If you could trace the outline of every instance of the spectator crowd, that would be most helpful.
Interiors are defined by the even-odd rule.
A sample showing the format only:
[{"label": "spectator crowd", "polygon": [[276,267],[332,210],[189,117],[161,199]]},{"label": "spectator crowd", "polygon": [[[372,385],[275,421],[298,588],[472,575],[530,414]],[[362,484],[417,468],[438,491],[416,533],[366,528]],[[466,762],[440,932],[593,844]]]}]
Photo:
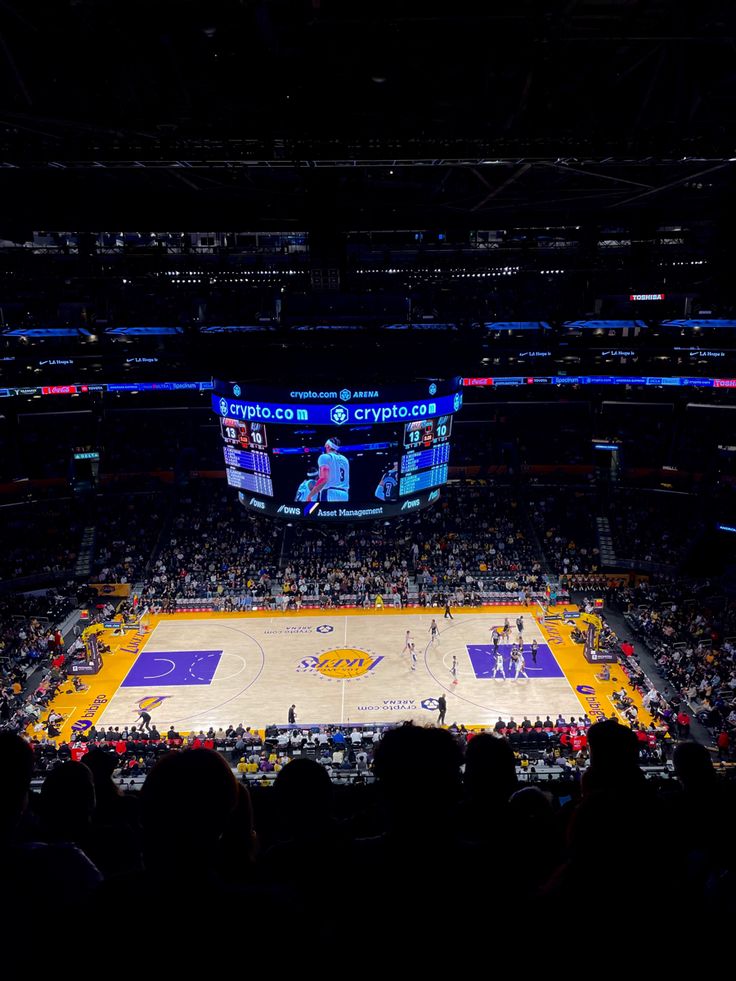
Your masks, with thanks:
[{"label": "spectator crowd", "polygon": [[[734,914],[736,858],[731,830],[736,811],[733,783],[718,776],[705,748],[687,741],[674,749],[674,779],[648,780],[640,767],[640,742],[634,731],[609,720],[585,728],[586,762],[558,785],[520,782],[515,752],[509,739],[486,732],[469,739],[449,730],[408,725],[390,729],[375,743],[362,736],[358,752],[370,758],[371,781],[336,787],[323,764],[305,754],[274,767],[276,779],[249,781],[246,769],[233,771],[224,754],[204,745],[218,740],[205,733],[200,746],[158,753],[139,791],[123,790],[112,778],[118,755],[97,745],[77,759],[62,760],[46,773],[39,793],[31,790],[35,749],[15,734],[0,732],[0,765],[8,791],[0,800],[0,843],[3,885],[13,900],[5,916],[15,940],[30,928],[28,906],[40,888],[52,888],[54,903],[84,910],[86,950],[109,949],[109,936],[119,935],[119,916],[110,917],[111,901],[124,911],[145,895],[166,897],[167,905],[206,901],[217,911],[260,915],[261,907],[290,918],[287,946],[270,957],[282,965],[292,953],[302,967],[334,940],[335,920],[329,912],[337,897],[349,896],[368,882],[391,883],[400,868],[402,881],[431,874],[431,889],[386,888],[379,898],[381,944],[406,951],[436,917],[439,887],[453,897],[474,896],[478,888],[500,898],[492,926],[507,933],[519,919],[515,897],[561,916],[579,911],[581,895],[599,923],[613,923],[632,902],[632,853],[645,829],[657,829],[646,844],[648,870],[655,869],[658,895],[645,903],[648,929],[723,927]],[[488,903],[468,902],[462,914],[463,948],[487,945]],[[238,944],[224,944],[218,954],[221,965],[243,957]],[[332,767],[346,750],[327,732]],[[168,959],[193,957],[187,945],[172,944]],[[238,728],[245,767],[256,754]],[[605,888],[590,886],[604,876]]]}]

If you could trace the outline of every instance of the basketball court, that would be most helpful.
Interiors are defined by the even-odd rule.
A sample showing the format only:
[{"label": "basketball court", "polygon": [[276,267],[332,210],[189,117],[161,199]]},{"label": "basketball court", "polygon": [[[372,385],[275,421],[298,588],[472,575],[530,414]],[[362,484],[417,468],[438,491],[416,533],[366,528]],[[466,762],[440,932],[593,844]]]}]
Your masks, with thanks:
[{"label": "basketball court", "polygon": [[[72,695],[64,686],[52,706],[64,716],[62,739],[94,726],[131,726],[144,708],[162,733],[172,725],[181,732],[243,724],[256,728],[286,723],[289,705],[295,703],[298,724],[436,722],[438,696],[444,692],[447,700],[447,723],[492,727],[498,718],[547,716],[610,716],[615,710],[609,695],[626,680],[614,666],[609,683],[596,679],[598,667],[585,661],[581,647],[570,640],[571,628],[560,622],[540,624],[529,607],[507,606],[484,612],[469,608],[453,611],[453,621],[434,611],[364,611],[227,614],[188,614],[151,616],[149,628],[116,637],[108,630],[103,638],[112,648],[99,675],[85,678],[90,690]],[[524,614],[524,651],[528,678],[513,679],[509,661],[510,644],[517,638],[515,619]],[[511,621],[511,636],[500,642],[506,677],[493,677],[492,629],[502,627],[505,617]],[[414,639],[416,660],[404,649],[407,629]],[[435,616],[440,634],[433,643],[429,627]],[[641,721],[650,720],[636,695]],[[530,653],[533,638],[538,644],[536,662]]]}]

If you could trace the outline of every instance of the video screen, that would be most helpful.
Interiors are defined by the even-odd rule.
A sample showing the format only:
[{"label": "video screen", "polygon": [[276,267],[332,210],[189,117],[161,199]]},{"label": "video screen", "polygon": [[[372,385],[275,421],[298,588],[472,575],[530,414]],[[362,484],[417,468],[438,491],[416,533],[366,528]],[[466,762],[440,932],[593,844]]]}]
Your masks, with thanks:
[{"label": "video screen", "polygon": [[[396,402],[368,405],[292,406],[287,403],[233,401],[221,395],[213,396],[213,407],[219,414],[227,483],[238,491],[243,506],[272,515],[313,520],[356,519],[395,515],[431,504],[439,498],[439,488],[448,480],[452,429],[452,412],[437,412],[439,408],[457,409],[460,403],[453,394],[417,402]],[[310,425],[311,415],[319,422]]]}]

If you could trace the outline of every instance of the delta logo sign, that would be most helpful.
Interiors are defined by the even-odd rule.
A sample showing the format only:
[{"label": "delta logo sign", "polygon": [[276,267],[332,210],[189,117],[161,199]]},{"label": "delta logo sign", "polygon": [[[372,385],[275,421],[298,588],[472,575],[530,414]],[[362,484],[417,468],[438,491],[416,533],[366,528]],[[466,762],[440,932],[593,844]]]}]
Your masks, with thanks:
[{"label": "delta logo sign", "polygon": [[316,675],[329,680],[352,681],[365,677],[375,670],[384,659],[384,656],[376,655],[364,650],[353,648],[336,648],[303,658],[297,663],[296,673]]}]

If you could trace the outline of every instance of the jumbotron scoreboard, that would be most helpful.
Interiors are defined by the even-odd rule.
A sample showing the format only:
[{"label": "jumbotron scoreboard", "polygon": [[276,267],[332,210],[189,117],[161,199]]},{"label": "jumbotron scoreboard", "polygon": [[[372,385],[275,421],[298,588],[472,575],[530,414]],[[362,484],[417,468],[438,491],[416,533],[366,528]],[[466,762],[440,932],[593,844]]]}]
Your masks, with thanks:
[{"label": "jumbotron scoreboard", "polygon": [[227,483],[238,491],[241,503],[253,511],[292,519],[325,520],[353,520],[392,516],[423,508],[439,499],[441,486],[448,481],[453,418],[462,406],[461,379],[429,380],[406,386],[377,388],[342,386],[333,390],[278,390],[261,388],[248,383],[215,380],[212,408],[218,414]]}]

